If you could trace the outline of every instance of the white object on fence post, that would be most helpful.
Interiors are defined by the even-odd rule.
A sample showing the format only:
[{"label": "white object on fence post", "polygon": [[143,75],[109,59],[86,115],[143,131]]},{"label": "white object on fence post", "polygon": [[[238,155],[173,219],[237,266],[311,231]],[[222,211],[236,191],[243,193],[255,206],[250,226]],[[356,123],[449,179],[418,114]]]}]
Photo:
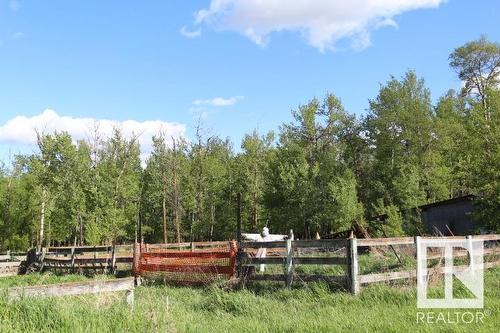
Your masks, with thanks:
[{"label": "white object on fence post", "polygon": [[286,280],[285,281],[286,286],[289,287],[291,286],[293,279],[293,250],[292,243],[294,239],[293,229],[292,231],[291,229],[288,238],[286,242],[286,251],[287,259],[286,257],[285,276]]},{"label": "white object on fence post", "polygon": [[[274,234],[270,234],[268,228],[264,227],[261,233],[256,234],[242,233],[242,239],[257,242],[265,242],[282,241],[286,239],[287,235]],[[265,258],[267,254],[267,248],[260,247],[257,251],[255,258]],[[264,272],[266,265],[264,264],[257,264],[258,268],[260,272]]]},{"label": "white object on fence post", "polygon": [[[267,248],[260,248],[257,250],[256,257],[259,258],[266,258],[267,254]],[[263,273],[265,270],[266,265],[264,264],[260,264],[259,267],[259,272]]]},{"label": "white object on fence post", "polygon": [[355,238],[350,238],[349,241],[349,250],[350,278],[351,278],[350,285],[352,294],[357,295],[359,292],[359,288],[358,271],[357,244],[357,239]]},{"label": "white object on fence post", "polygon": [[[260,248],[257,250],[256,257],[259,258],[266,258],[267,254],[267,248]],[[266,227],[264,227],[261,233],[261,237],[259,241],[266,241],[269,235],[269,229]],[[266,265],[264,264],[260,264],[259,267],[259,272],[264,273]]]}]

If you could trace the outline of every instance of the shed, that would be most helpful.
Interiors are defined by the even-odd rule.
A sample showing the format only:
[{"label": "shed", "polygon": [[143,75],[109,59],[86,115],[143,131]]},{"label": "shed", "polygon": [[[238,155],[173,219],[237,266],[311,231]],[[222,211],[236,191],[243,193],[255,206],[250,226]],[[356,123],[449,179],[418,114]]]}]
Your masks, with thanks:
[{"label": "shed", "polygon": [[[423,223],[431,233],[443,235],[467,235],[472,233],[474,226],[472,217],[474,209],[474,201],[477,196],[471,195],[463,196],[423,205],[410,209],[401,213],[412,213],[419,212]],[[387,214],[382,214],[377,216],[372,217],[369,221],[380,222],[384,223],[387,218]]]},{"label": "shed", "polygon": [[468,195],[424,205],[418,207],[421,212],[421,217],[422,221],[432,233],[439,233],[445,235],[466,235],[471,233],[474,227],[472,217],[472,215],[474,208],[473,202],[476,196],[473,195]]}]

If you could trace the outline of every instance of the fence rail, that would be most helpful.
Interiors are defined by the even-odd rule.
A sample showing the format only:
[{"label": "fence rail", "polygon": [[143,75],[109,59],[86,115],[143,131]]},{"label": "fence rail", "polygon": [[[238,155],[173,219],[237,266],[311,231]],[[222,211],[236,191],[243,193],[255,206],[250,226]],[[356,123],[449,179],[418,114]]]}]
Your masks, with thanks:
[{"label": "fence rail", "polygon": [[[51,247],[44,248],[41,255],[39,264],[40,268],[44,269],[64,271],[93,270],[99,270],[113,272],[118,268],[117,264],[121,264],[127,270],[132,270],[133,262],[133,244],[125,244],[123,245],[71,246]],[[164,252],[170,250],[176,250],[187,249],[194,252],[198,251],[202,251],[208,248],[227,246],[228,241],[219,241],[215,242],[188,242],[176,243],[144,244],[145,251],[150,252]]]},{"label": "fence rail", "polygon": [[11,262],[0,262],[0,277],[4,277],[17,275],[20,267],[21,262],[17,261],[18,262],[15,261]]},{"label": "fence rail", "polygon": [[[332,282],[346,284],[347,275],[329,276],[314,274],[295,274],[295,265],[347,265],[349,261],[347,257],[329,256],[304,256],[299,252],[303,249],[343,249],[343,252],[348,247],[349,241],[344,239],[326,240],[294,240],[294,236],[291,230],[285,241],[248,241],[240,243],[239,258],[239,272],[246,271],[242,280],[284,281],[287,286],[291,285],[294,279],[302,281],[310,281],[327,280]],[[256,265],[283,265],[283,274],[260,274],[248,273],[250,268]],[[281,249],[279,252],[282,256],[265,256],[266,252],[261,252],[259,257],[254,257],[254,253],[255,249]],[[297,256],[295,250],[300,253]]]},{"label": "fence rail", "polygon": [[[416,248],[421,240],[458,240],[483,241],[500,241],[500,235],[494,234],[487,235],[461,236],[435,237],[422,237],[418,236],[413,238],[407,237],[393,238],[361,239],[354,241],[355,247],[370,247],[381,246],[408,245],[412,245]],[[361,284],[366,284],[385,281],[389,281],[403,279],[413,279],[417,277],[419,268],[405,271],[399,271],[376,273],[361,275],[359,273],[357,252],[356,255],[351,255],[351,280],[350,282],[352,294],[359,294]],[[496,254],[500,252],[495,248],[488,248],[483,250],[483,254]],[[500,261],[494,261],[492,262],[485,262],[483,265],[484,268],[491,268],[500,263]],[[454,253],[453,257],[463,257],[472,255],[466,251],[461,251],[458,253]],[[442,267],[430,268],[431,273],[443,273],[444,269]],[[442,258],[442,254],[427,255],[427,259],[437,259]],[[466,268],[469,266],[459,266],[455,268]]]},{"label": "fence rail", "polygon": [[[389,247],[396,253],[394,246],[415,246],[420,239],[430,240],[435,239],[449,239],[492,242],[490,241],[500,241],[500,235],[495,234],[467,236],[437,237],[407,237],[358,239],[310,240],[293,241],[293,231],[285,241],[253,241],[241,242],[239,258],[240,272],[244,272],[240,277],[244,280],[285,281],[285,286],[290,286],[294,278],[303,281],[315,281],[319,280],[328,281],[344,284],[354,294],[358,294],[362,284],[403,279],[414,279],[417,275],[417,269],[366,274],[362,275],[359,273],[358,248]],[[314,275],[294,274],[295,265],[341,265],[346,267],[346,275],[325,275],[318,274]],[[248,273],[248,268],[257,265],[283,265],[283,274],[260,274]],[[335,248],[337,253],[345,253],[344,257],[334,256],[315,256],[301,256],[300,249],[310,249],[313,253],[320,248],[325,249]],[[254,249],[278,249],[279,256],[259,257],[254,257]],[[496,248],[484,248],[484,255],[498,254],[500,250]],[[457,251],[453,257],[464,257],[469,256],[468,251]],[[499,261],[484,262],[484,268],[489,268],[499,264]],[[440,259],[443,254],[430,254],[427,259]],[[442,268],[436,268],[433,272],[443,273]],[[293,253],[296,248],[298,255]],[[246,272],[243,268],[247,268]]]},{"label": "fence rail", "polygon": [[58,297],[75,295],[104,293],[113,292],[126,291],[126,300],[130,305],[133,303],[135,282],[134,283],[134,278],[122,278],[120,279],[114,279],[85,282],[77,282],[47,285],[20,287],[9,288],[7,291],[7,296],[10,301],[18,300],[27,297]]},{"label": "fence rail", "polygon": [[[407,252],[409,247],[416,247],[417,240],[451,239],[489,242],[493,245],[497,245],[500,238],[499,234],[444,237],[411,237],[352,239],[294,240],[293,231],[284,240],[270,241],[244,241],[239,243],[237,258],[234,258],[238,267],[239,277],[244,280],[263,280],[284,281],[286,286],[290,286],[294,281],[312,281],[323,280],[343,285],[355,294],[359,293],[361,286],[376,282],[415,278],[417,274],[415,269],[400,271],[376,272],[360,275],[358,249],[363,252],[367,249],[389,247],[398,256],[394,247],[403,246]],[[182,278],[192,273],[207,274],[219,274],[232,275],[233,269],[225,264],[204,264],[209,251],[211,260],[215,260],[217,256],[226,257],[228,253],[219,255],[217,251],[227,247],[230,242],[223,242],[189,242],[169,244],[144,244],[139,253],[143,253],[141,266],[144,271],[165,271]],[[52,247],[44,249],[41,262],[42,267],[48,269],[76,271],[81,270],[101,270],[112,273],[116,270],[118,264],[127,265],[130,269],[134,268],[134,247],[130,245],[101,245],[96,246]],[[342,266],[346,272],[342,275],[295,273],[297,265]],[[15,275],[21,262],[0,262],[0,276]],[[275,269],[272,274],[255,274],[255,266],[263,267],[267,265],[281,266],[282,273],[277,275]],[[484,249],[484,254],[496,260],[495,255],[499,253],[498,247],[488,245]],[[468,250],[454,251],[454,257],[469,257]],[[438,259],[442,257],[441,253],[432,250],[427,259]],[[485,268],[493,267],[498,261],[484,263]],[[194,268],[189,261],[198,258],[195,264],[201,267]],[[0,255],[0,260],[9,260],[12,256]]]}]

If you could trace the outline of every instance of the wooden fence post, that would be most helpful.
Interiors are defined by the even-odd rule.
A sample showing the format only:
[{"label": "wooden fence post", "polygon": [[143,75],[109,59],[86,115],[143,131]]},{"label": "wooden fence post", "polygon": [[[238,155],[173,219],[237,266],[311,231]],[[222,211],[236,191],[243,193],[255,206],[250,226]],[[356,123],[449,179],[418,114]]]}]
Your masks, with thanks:
[{"label": "wooden fence post", "polygon": [[139,265],[141,250],[141,246],[139,243],[135,242],[134,244],[133,253],[133,275],[137,278],[140,274],[140,269]]},{"label": "wooden fence post", "polygon": [[75,247],[74,245],[71,249],[71,272],[74,273],[75,269],[74,271],[75,259]]},{"label": "wooden fence post", "polygon": [[244,281],[241,280],[245,277],[243,277],[243,269],[242,265],[243,253],[242,245],[241,224],[241,192],[238,192],[237,197],[237,205],[236,209],[237,227],[236,233],[237,243],[237,254],[236,258],[237,262],[236,261],[237,267],[237,276],[243,283],[244,285]]},{"label": "wooden fence post", "polygon": [[423,282],[422,278],[423,278],[422,274],[423,270],[423,264],[427,265],[427,262],[423,263],[422,261],[421,254],[421,248],[420,241],[421,237],[419,236],[415,236],[414,239],[415,247],[416,251],[417,269],[416,267],[417,286],[421,286]]},{"label": "wooden fence post", "polygon": [[45,257],[47,250],[46,246],[41,248],[41,253],[40,262],[41,262],[40,266],[40,270],[41,272],[44,266]]},{"label": "wooden fence post", "polygon": [[359,294],[359,289],[360,287],[358,277],[359,270],[358,268],[357,245],[357,238],[349,238],[349,267],[350,283],[351,293],[355,295]]},{"label": "wooden fence post", "polygon": [[126,295],[125,296],[126,302],[128,305],[129,306],[133,308],[134,304],[134,289],[130,289],[126,291]]},{"label": "wooden fence post", "polygon": [[292,285],[293,279],[293,249],[292,245],[294,238],[293,230],[290,230],[290,232],[288,238],[286,242],[286,251],[287,259],[286,257],[285,276],[285,281],[286,287],[290,287]]},{"label": "wooden fence post", "polygon": [[116,258],[115,243],[113,242],[112,248],[111,265],[111,274],[115,274]]}]

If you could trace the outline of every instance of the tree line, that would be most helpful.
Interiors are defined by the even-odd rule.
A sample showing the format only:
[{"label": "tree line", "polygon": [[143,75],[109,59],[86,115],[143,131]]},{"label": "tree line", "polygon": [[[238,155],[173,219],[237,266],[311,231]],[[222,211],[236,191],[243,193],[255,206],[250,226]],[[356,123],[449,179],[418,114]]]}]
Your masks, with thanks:
[{"label": "tree line", "polygon": [[476,226],[498,232],[500,211],[500,45],[483,37],[457,48],[449,55],[450,65],[464,85],[460,91],[449,90],[434,103],[423,79],[410,69],[402,78],[392,77],[380,87],[378,95],[370,100],[367,114],[359,118],[346,111],[339,98],[332,94],[313,99],[292,111],[293,121],[281,125],[277,133],[260,134],[256,131],[246,135],[241,142],[241,149],[235,150],[231,140],[205,134],[200,126],[191,140],[172,138],[161,132],[153,138],[153,151],[142,166],[138,137],[127,137],[117,128],[109,139],[101,136],[97,125],[89,139],[75,142],[67,132],[37,133],[37,153],[16,156],[12,164],[2,167],[0,173],[0,249],[23,249],[40,244],[93,244],[130,241],[141,234],[147,242],[169,242],[230,239],[235,237],[237,207],[240,203],[243,231],[256,232],[266,225],[275,233],[285,233],[291,228],[299,238],[311,238],[316,234],[325,235],[349,229],[353,224],[370,225],[371,217],[385,213],[387,221],[378,227],[386,235],[420,234],[427,232],[414,208],[420,205],[467,194],[477,195],[474,217]]}]

